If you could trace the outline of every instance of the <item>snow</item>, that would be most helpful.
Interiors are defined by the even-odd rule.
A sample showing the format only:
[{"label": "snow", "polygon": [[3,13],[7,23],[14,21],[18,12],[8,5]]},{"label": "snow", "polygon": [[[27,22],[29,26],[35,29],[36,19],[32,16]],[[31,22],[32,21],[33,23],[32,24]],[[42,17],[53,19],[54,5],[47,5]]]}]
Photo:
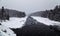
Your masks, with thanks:
[{"label": "snow", "polygon": [[10,17],[10,18],[9,22],[7,19],[5,22],[3,21],[4,22],[0,22],[2,25],[0,25],[0,36],[16,36],[16,34],[9,28],[14,28],[14,29],[18,28],[22,28],[23,27],[25,22],[26,22],[27,16],[23,18],[14,17]]},{"label": "snow", "polygon": [[31,16],[31,17],[39,22],[44,24],[47,25],[56,25],[60,26],[60,22],[51,20],[47,18],[35,16]]},{"label": "snow", "polygon": [[[0,25],[0,36],[16,36],[16,34],[9,28],[3,25]],[[5,31],[5,32],[4,33],[4,31]]]},{"label": "snow", "polygon": [[[22,28],[25,24],[26,20],[27,20],[28,16],[27,16],[23,18],[15,17],[10,17],[10,18],[9,22],[7,19],[5,23],[4,21],[0,23],[3,25],[0,25],[0,36],[16,36],[16,34],[9,28],[14,28],[14,29],[18,28]],[[31,16],[31,17],[39,22],[44,24],[47,25],[56,25],[60,26],[60,22],[56,21],[53,21],[47,18],[35,16]],[[5,31],[7,32],[4,32]]]},{"label": "snow", "polygon": [[25,22],[26,22],[27,16],[23,18],[14,17],[10,17],[10,18],[9,22],[7,19],[6,22],[2,22],[2,26],[3,25],[10,28],[19,28],[23,27]]},{"label": "snow", "polygon": [[[10,18],[9,22],[7,19],[6,22],[2,22],[2,26],[3,25],[10,28],[22,28],[23,27],[25,22],[27,21],[25,20],[29,17],[27,16],[23,18],[14,17],[10,17]],[[53,21],[47,18],[35,16],[31,16],[31,17],[39,22],[44,24],[47,25],[56,25],[60,26],[60,22],[56,21]]]}]

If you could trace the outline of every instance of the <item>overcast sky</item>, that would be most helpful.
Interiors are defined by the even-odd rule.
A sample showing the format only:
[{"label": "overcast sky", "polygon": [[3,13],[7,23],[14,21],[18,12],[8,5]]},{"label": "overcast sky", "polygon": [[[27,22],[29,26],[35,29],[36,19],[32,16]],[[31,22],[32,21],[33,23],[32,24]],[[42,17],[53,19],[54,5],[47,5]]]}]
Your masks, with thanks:
[{"label": "overcast sky", "polygon": [[5,8],[12,9],[20,11],[26,12],[26,14],[28,14],[38,11],[42,11],[47,9],[51,9],[55,7],[55,6],[60,4],[60,0],[0,0],[0,9],[3,5]]}]

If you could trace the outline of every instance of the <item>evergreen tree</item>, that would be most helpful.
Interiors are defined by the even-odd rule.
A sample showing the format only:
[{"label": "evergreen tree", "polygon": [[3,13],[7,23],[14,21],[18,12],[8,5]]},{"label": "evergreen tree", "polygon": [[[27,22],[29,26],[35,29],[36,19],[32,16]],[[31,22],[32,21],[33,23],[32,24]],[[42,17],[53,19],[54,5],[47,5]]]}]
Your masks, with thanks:
[{"label": "evergreen tree", "polygon": [[9,20],[9,15],[8,16],[7,14],[6,19]]},{"label": "evergreen tree", "polygon": [[2,18],[3,16],[5,11],[3,6],[2,7],[1,12],[2,14]]},{"label": "evergreen tree", "polygon": [[54,8],[54,12],[55,11],[59,8],[58,5]]}]

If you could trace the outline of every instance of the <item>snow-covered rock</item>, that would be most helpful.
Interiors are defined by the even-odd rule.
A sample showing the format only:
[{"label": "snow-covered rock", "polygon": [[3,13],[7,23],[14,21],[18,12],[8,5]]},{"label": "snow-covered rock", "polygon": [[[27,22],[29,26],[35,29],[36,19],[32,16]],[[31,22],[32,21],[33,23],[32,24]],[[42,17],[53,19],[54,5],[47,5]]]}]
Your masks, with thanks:
[{"label": "snow-covered rock", "polygon": [[[35,20],[34,18],[29,16],[27,19],[25,25],[26,23],[26,25],[22,27],[21,32],[22,36],[59,36],[54,32],[55,30],[49,28],[51,27],[46,25],[48,24],[41,23],[43,22],[45,21],[42,21],[44,19],[41,20],[42,22],[40,22],[36,19],[38,19],[40,20],[40,19],[36,17],[36,18]],[[17,35],[20,36],[20,34]]]},{"label": "snow-covered rock", "polygon": [[37,21],[31,17],[29,16],[26,20],[25,25],[32,25],[37,24],[38,21]]},{"label": "snow-covered rock", "polygon": [[[48,19],[49,18],[37,17],[37,16],[31,16],[31,17],[26,16],[26,17],[23,18],[18,18],[18,17],[10,17],[10,20],[8,21],[7,19],[6,22],[1,22],[2,25],[0,26],[0,31],[1,32],[0,35],[3,34],[2,36],[6,35],[5,36],[10,36],[11,33],[11,36],[13,35],[13,36],[16,36],[17,35],[20,36],[21,33],[23,35],[23,34],[30,34],[30,32],[29,33],[27,31],[31,31],[31,35],[33,31],[33,34],[35,35],[34,33],[36,30],[42,30],[44,34],[44,32],[47,32],[48,34],[51,33],[52,30],[53,35],[55,33],[54,30],[50,29],[50,27],[46,25],[57,25],[58,24],[59,26],[60,22],[54,21]],[[42,31],[37,31],[36,35],[38,35],[38,34],[41,35],[41,34],[37,33]],[[10,28],[14,28],[14,30],[13,29],[11,30]],[[6,32],[5,29],[7,30],[7,33],[5,33]],[[48,30],[48,31],[45,31],[45,29]],[[28,25],[26,26],[26,25]],[[2,29],[3,28],[3,30]],[[36,28],[38,28],[36,29]],[[49,28],[47,29],[47,28]],[[49,30],[51,30],[49,31]],[[13,32],[13,31],[15,31]],[[16,32],[14,33],[14,32]],[[48,33],[48,32],[50,32]],[[15,34],[15,33],[17,33]],[[21,29],[20,29],[21,28]],[[12,30],[13,30],[13,31]],[[35,30],[35,31],[34,31]],[[27,32],[27,33],[26,33]],[[25,36],[25,35],[24,36]]]}]

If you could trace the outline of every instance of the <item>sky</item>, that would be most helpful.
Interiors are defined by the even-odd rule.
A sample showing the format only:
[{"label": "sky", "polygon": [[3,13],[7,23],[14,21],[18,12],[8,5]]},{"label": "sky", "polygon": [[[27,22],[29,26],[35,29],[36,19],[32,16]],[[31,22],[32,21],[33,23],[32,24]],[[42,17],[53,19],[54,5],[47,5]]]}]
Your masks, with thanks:
[{"label": "sky", "polygon": [[26,13],[27,15],[38,11],[42,11],[50,9],[53,9],[56,5],[60,5],[60,0],[0,0],[0,9],[3,5],[5,8],[16,10],[21,11]]}]

